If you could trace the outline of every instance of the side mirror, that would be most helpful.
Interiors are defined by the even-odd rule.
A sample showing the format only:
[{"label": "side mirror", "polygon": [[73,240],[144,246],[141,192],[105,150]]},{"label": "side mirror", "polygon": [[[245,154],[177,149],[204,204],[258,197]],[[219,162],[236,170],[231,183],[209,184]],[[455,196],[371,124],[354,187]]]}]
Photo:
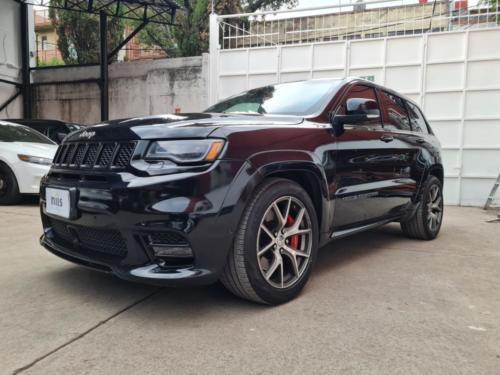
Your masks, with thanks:
[{"label": "side mirror", "polygon": [[335,136],[339,136],[343,134],[345,130],[344,127],[345,124],[355,124],[362,123],[368,119],[368,116],[365,114],[359,114],[339,115],[335,115],[331,114],[331,122]]}]

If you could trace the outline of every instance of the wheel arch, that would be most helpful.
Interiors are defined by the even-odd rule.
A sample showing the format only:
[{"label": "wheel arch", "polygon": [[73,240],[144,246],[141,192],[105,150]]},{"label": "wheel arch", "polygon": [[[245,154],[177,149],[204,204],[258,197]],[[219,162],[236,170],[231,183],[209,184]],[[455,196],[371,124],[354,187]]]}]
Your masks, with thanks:
[{"label": "wheel arch", "polygon": [[328,232],[329,220],[331,213],[328,197],[328,187],[324,173],[320,165],[317,164],[311,156],[304,152],[296,152],[293,158],[288,153],[272,152],[264,158],[260,157],[247,160],[234,180],[223,204],[223,211],[231,206],[231,232],[235,232],[245,208],[258,186],[264,181],[269,178],[284,178],[295,182],[301,186],[310,196],[315,208],[318,220],[320,231],[320,243],[323,238],[323,234]]},{"label": "wheel arch", "polygon": [[443,186],[444,184],[444,169],[442,165],[443,164],[433,164],[429,169],[427,175],[427,177],[432,175],[433,176],[437,177],[440,181]]}]

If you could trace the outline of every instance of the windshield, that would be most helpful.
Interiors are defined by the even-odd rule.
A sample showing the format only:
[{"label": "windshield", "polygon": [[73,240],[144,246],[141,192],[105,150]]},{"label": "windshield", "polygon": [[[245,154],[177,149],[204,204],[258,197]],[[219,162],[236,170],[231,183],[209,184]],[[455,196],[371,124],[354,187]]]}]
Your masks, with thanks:
[{"label": "windshield", "polygon": [[25,126],[12,124],[0,123],[0,142],[28,142],[33,143],[52,144],[56,144],[38,132],[29,128]]},{"label": "windshield", "polygon": [[266,114],[293,115],[304,116],[318,114],[327,104],[341,85],[342,81],[329,79],[330,80],[314,80],[273,85],[257,88],[229,98],[214,105],[204,112],[221,113],[243,113]]}]

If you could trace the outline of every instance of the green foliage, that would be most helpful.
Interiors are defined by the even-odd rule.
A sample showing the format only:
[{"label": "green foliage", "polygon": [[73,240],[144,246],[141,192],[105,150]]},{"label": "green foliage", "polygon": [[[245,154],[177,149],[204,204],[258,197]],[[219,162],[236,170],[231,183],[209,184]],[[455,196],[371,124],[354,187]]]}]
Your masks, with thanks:
[{"label": "green foliage", "polygon": [[[63,59],[66,64],[80,64],[97,63],[99,60],[99,16],[94,14],[89,14],[80,12],[68,11],[55,8],[50,8],[49,15],[58,35],[58,48],[61,53]],[[109,52],[123,40],[124,28],[124,20],[116,17],[108,17],[108,32],[107,39]],[[61,6],[65,0],[51,0],[51,5],[56,5]]]},{"label": "green foliage", "polygon": [[41,60],[37,60],[37,65],[38,67],[53,66],[65,65],[65,62],[62,60],[56,57],[53,57],[47,61]]},{"label": "green foliage", "polygon": [[[480,4],[489,5],[491,13],[492,12],[500,12],[500,0],[480,0]],[[496,20],[497,24],[500,24],[500,16],[498,13],[496,16]]]},{"label": "green foliage", "polygon": [[[167,53],[169,57],[186,56],[196,56],[208,51],[209,27],[209,17],[211,10],[211,0],[184,0],[185,11],[179,11],[175,22],[180,26],[174,26],[154,24],[147,25],[144,30],[139,33],[139,40],[146,45],[159,47]],[[277,9],[283,6],[287,6],[291,7],[296,5],[297,0],[215,0],[214,5],[216,14],[227,14],[243,12],[253,12],[262,9]],[[134,26],[139,25],[136,22]]]}]

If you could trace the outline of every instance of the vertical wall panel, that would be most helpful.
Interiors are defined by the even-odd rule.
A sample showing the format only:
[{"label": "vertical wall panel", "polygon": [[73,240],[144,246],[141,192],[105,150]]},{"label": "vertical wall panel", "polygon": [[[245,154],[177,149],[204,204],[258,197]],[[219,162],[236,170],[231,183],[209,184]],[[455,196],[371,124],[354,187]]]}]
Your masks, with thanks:
[{"label": "vertical wall panel", "polygon": [[417,37],[391,38],[387,39],[387,52],[386,63],[389,65],[402,65],[415,64],[420,65],[422,61],[422,36]]},{"label": "vertical wall panel", "polygon": [[343,42],[334,43],[316,44],[314,47],[313,70],[327,70],[344,69],[345,65],[345,56],[346,44]]},{"label": "vertical wall panel", "polygon": [[379,66],[384,64],[384,40],[374,40],[356,41],[351,43],[350,54],[350,64],[352,68],[371,66]]},{"label": "vertical wall panel", "polygon": [[409,92],[414,93],[419,92],[420,88],[421,78],[421,70],[419,66],[405,66],[401,67],[390,67],[386,68],[385,84],[386,86],[403,93],[407,93]]},{"label": "vertical wall panel", "polygon": [[465,31],[460,33],[444,33],[430,34],[428,35],[427,56],[427,63],[455,60],[462,60],[466,57],[465,44],[466,35]]}]

